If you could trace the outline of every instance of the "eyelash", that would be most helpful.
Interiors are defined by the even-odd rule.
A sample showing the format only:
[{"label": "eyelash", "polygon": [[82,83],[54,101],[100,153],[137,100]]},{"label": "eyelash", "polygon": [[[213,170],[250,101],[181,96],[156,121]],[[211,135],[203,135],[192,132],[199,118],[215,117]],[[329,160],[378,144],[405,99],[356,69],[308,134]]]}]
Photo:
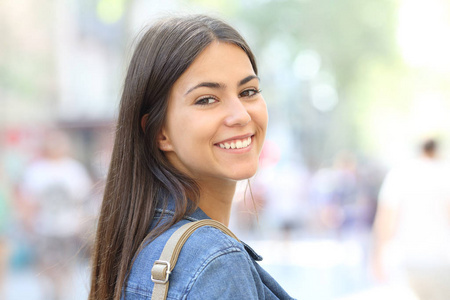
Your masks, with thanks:
[{"label": "eyelash", "polygon": [[[239,97],[242,98],[242,97],[251,98],[255,96],[260,93],[261,93],[262,90],[260,89],[251,88],[245,90],[240,93]],[[209,103],[209,100],[212,100],[217,101],[217,98],[212,96],[206,96],[199,99],[194,103],[197,105],[199,105],[204,106],[213,104],[214,102],[213,103]],[[245,93],[247,93],[247,95],[242,95]],[[250,95],[248,95],[248,93],[253,93]],[[206,104],[205,102],[206,100]]]},{"label": "eyelash", "polygon": [[[260,93],[261,93],[261,89],[249,88],[251,89],[247,89],[241,92],[240,97],[246,97],[250,98],[255,96]],[[244,93],[248,92],[246,93],[251,92],[254,94],[243,96],[241,95]]]},{"label": "eyelash", "polygon": [[[206,96],[204,97],[203,97],[199,99],[194,103],[197,105],[202,105],[200,106],[210,105],[214,103],[209,103],[209,99],[210,100],[218,101],[217,100],[215,97],[211,96]],[[206,104],[205,102],[206,100]]]}]

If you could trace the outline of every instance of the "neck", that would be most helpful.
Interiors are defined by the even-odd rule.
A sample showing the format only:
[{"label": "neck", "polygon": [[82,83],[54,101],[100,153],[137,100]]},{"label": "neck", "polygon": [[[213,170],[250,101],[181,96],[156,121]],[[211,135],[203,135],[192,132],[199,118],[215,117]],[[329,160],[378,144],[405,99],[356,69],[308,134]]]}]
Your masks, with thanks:
[{"label": "neck", "polygon": [[199,206],[210,218],[220,222],[228,227],[231,211],[232,202],[235,191],[236,185],[236,181],[226,181],[228,182],[214,183],[208,182],[208,184],[200,182],[198,182],[200,189],[200,197]]},{"label": "neck", "polygon": [[428,158],[429,159],[435,159],[436,157],[436,153],[432,152],[424,152],[424,157]]}]

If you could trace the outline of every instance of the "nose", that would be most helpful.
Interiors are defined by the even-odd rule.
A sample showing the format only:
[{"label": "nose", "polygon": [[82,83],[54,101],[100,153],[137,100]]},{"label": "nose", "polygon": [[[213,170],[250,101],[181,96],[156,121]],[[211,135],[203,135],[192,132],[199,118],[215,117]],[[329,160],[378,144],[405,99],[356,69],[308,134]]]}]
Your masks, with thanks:
[{"label": "nose", "polygon": [[251,117],[247,109],[241,99],[237,98],[233,98],[228,101],[227,110],[227,115],[225,119],[225,125],[230,126],[244,126],[248,124],[251,120]]}]

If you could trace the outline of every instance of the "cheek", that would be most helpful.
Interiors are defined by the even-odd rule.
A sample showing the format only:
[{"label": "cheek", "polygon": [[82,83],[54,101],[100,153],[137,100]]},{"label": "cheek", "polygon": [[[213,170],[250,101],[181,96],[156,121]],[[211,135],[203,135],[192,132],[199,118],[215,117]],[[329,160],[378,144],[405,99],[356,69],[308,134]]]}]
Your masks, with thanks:
[{"label": "cheek", "polygon": [[175,148],[179,150],[182,149],[191,151],[198,147],[206,145],[211,138],[211,132],[212,126],[211,126],[213,119],[205,117],[204,115],[191,112],[192,113],[174,114],[170,121],[170,137]]},{"label": "cheek", "polygon": [[268,114],[267,107],[264,100],[263,100],[259,102],[258,102],[252,110],[251,114],[252,118],[256,124],[264,133],[265,134],[267,128],[268,122]]}]

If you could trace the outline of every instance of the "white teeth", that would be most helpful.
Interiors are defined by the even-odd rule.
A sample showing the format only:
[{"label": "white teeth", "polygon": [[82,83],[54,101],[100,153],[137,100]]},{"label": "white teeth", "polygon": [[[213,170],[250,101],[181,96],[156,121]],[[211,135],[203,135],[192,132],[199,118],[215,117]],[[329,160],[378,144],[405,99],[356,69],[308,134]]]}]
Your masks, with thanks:
[{"label": "white teeth", "polygon": [[250,136],[249,138],[241,140],[237,140],[229,143],[226,142],[222,143],[219,144],[220,148],[225,149],[239,149],[247,147],[251,144],[252,140]]}]

